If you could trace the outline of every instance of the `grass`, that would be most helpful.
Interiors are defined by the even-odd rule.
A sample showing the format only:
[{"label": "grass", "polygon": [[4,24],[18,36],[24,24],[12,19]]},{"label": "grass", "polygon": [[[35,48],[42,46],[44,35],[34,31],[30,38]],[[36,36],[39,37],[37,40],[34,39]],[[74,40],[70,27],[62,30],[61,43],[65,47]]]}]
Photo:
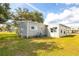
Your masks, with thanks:
[{"label": "grass", "polygon": [[37,38],[23,39],[17,36],[16,33],[12,32],[0,32],[0,56],[79,56],[79,34],[76,34],[60,38],[49,38],[45,37],[41,38]]}]

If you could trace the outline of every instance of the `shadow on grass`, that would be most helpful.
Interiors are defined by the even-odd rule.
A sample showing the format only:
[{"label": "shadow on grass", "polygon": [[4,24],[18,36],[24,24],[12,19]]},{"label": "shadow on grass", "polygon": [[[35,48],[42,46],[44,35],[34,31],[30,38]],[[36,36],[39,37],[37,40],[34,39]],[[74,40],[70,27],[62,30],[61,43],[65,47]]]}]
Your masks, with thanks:
[{"label": "shadow on grass", "polygon": [[68,37],[72,38],[76,36],[77,35],[69,35],[61,37],[63,38],[64,37]]},{"label": "shadow on grass", "polygon": [[[9,35],[5,34],[3,35],[1,35],[0,38],[0,56],[37,56],[38,55],[37,52],[39,50],[52,51],[52,53],[54,49],[59,49],[57,50],[63,49],[63,47],[59,47],[57,43],[55,42],[48,42],[50,43],[46,42],[34,42],[30,41],[33,39],[27,39],[25,40],[20,38],[15,35],[17,34],[7,34]],[[45,37],[45,39],[46,39],[46,38]],[[2,40],[3,40],[3,41],[2,42]]]},{"label": "shadow on grass", "polygon": [[44,42],[36,43],[38,42],[31,42],[31,40],[22,40],[14,44],[10,43],[8,44],[10,45],[5,45],[4,47],[0,48],[0,56],[37,56],[38,55],[37,52],[39,50],[52,51],[52,53],[54,49],[61,50],[59,49],[63,49],[63,47],[59,47],[56,42],[52,42],[48,43]]},{"label": "shadow on grass", "polygon": [[[19,45],[21,44],[18,45],[18,49],[14,50],[16,51],[16,53],[15,55],[19,56],[17,55],[22,56],[27,56],[25,55],[30,56],[37,56],[37,54],[38,56],[37,51],[40,50],[50,51],[55,49],[59,50],[60,49],[64,49],[59,47],[58,46],[56,43],[56,42],[47,43],[43,42],[38,43],[34,42],[30,43],[32,42],[28,42],[27,44],[23,44]],[[22,45],[22,46],[21,47],[21,45]],[[52,52],[53,52],[54,51],[52,51]]]},{"label": "shadow on grass", "polygon": [[35,50],[39,50],[37,49],[44,50],[50,50],[59,49],[63,49],[63,47],[59,47],[56,42],[48,42],[50,43],[42,42],[38,43],[35,42],[31,44],[34,45]]}]

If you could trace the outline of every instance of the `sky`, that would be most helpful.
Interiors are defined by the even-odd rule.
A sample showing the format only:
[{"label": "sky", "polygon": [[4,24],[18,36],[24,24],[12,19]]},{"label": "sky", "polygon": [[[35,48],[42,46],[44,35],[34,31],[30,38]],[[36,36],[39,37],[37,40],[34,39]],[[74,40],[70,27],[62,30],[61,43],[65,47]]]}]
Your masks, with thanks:
[{"label": "sky", "polygon": [[79,26],[79,4],[77,3],[30,3],[32,4],[26,3],[12,3],[10,4],[11,10],[11,11],[15,11],[15,9],[19,8],[17,7],[26,8],[30,10],[30,11],[35,10],[39,11],[39,12],[43,13],[44,17],[44,23],[47,24],[63,24],[69,26],[76,26],[74,27]]}]

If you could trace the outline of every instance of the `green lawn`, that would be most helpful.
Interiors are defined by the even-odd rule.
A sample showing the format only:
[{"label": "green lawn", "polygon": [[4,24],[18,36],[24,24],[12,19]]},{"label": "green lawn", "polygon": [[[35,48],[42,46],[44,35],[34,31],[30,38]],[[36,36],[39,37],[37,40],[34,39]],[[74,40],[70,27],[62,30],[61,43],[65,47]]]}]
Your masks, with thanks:
[{"label": "green lawn", "polygon": [[16,33],[2,32],[0,32],[0,56],[24,56],[28,55],[29,56],[34,56],[32,55],[37,56],[79,56],[79,35],[78,34],[67,36],[69,37],[55,38],[45,38],[47,37],[39,38],[25,39],[19,38],[16,34]]}]

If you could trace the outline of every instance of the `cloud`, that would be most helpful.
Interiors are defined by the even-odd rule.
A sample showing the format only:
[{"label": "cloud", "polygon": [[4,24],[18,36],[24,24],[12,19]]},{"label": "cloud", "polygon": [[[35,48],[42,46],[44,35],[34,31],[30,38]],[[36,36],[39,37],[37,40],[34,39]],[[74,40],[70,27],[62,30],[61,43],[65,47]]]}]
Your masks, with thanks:
[{"label": "cloud", "polygon": [[48,13],[44,23],[47,24],[57,23],[62,24],[70,25],[70,26],[75,24],[77,26],[78,25],[79,27],[78,21],[79,23],[79,8],[77,7],[71,7],[73,8],[66,9],[62,12],[59,14],[52,13]]},{"label": "cloud", "polygon": [[79,3],[64,3],[65,5],[70,6],[70,5],[73,6],[79,6]]}]

